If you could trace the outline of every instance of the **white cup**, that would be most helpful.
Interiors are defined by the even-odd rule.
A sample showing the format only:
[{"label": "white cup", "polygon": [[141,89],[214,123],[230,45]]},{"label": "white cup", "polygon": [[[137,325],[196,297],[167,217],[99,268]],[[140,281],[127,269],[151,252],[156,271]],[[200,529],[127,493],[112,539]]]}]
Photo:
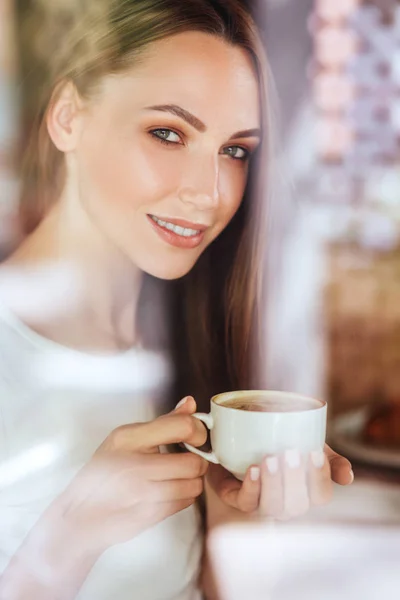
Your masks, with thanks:
[{"label": "white cup", "polygon": [[[262,391],[236,391],[216,395],[211,400],[211,410],[210,414],[198,413],[192,415],[204,423],[210,431],[212,452],[204,452],[188,444],[184,446],[189,450],[216,464],[220,464],[242,481],[248,468],[252,465],[259,465],[267,455],[278,455],[288,450],[298,450],[302,455],[314,451],[323,450],[326,436],[327,403],[323,401],[292,393],[260,390]],[[253,408],[240,408],[243,403]],[[263,408],[256,406],[262,402]],[[232,407],[236,403],[239,407]]]}]

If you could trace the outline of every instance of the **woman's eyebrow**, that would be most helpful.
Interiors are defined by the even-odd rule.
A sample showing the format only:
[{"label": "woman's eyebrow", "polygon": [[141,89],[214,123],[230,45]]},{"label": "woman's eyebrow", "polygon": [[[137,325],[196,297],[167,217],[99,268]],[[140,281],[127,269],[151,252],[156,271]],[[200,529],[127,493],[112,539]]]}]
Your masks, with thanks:
[{"label": "woman's eyebrow", "polygon": [[261,129],[259,128],[253,128],[246,130],[240,131],[234,134],[229,138],[230,140],[240,138],[252,137],[256,137],[261,138]]},{"label": "woman's eyebrow", "polygon": [[153,110],[165,112],[169,112],[183,119],[190,125],[200,132],[205,132],[207,129],[204,123],[199,119],[181,107],[177,105],[171,104],[165,105],[159,105],[147,107],[145,110]]},{"label": "woman's eyebrow", "polygon": [[[143,110],[152,110],[171,113],[181,118],[198,131],[203,132],[207,131],[206,125],[198,118],[180,106],[173,104],[168,104],[164,105],[156,105],[147,107]],[[239,138],[252,137],[257,137],[261,138],[261,128],[252,128],[250,129],[237,132],[230,137],[230,140]]]}]

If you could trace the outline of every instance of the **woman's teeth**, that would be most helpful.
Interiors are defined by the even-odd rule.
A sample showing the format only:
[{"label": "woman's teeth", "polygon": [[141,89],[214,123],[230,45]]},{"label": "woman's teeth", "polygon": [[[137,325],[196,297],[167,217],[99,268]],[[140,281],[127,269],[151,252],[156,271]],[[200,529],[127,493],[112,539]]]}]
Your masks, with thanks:
[{"label": "woman's teeth", "polygon": [[199,230],[195,230],[181,227],[160,219],[156,217],[151,215],[152,220],[156,222],[160,226],[175,233],[176,234],[185,237],[193,237],[199,234],[200,232]]}]

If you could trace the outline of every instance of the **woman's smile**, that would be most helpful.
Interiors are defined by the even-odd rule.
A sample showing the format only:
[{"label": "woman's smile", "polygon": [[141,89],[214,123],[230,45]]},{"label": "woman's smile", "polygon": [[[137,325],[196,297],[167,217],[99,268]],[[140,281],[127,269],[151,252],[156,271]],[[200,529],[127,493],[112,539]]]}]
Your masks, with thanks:
[{"label": "woman's smile", "polygon": [[146,215],[149,221],[154,230],[161,239],[172,246],[185,249],[192,249],[197,247],[203,242],[207,227],[197,225],[178,219],[160,219],[152,215]]}]

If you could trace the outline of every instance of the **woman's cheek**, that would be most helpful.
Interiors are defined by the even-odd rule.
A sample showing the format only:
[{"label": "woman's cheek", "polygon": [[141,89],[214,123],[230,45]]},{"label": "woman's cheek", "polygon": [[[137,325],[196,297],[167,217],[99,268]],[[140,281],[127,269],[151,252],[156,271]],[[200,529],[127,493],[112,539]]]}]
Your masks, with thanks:
[{"label": "woman's cheek", "polygon": [[224,169],[221,173],[219,191],[221,208],[226,216],[227,220],[230,220],[239,208],[244,194],[247,178],[247,174],[242,165],[234,165],[230,168]]},{"label": "woman's cheek", "polygon": [[168,194],[176,188],[180,179],[180,174],[184,166],[183,158],[179,154],[179,150],[174,150],[162,148],[158,148],[157,142],[152,141],[148,141],[141,144],[139,148],[135,150],[132,162],[135,182],[141,183],[139,187],[146,188],[153,191],[156,200],[160,193],[165,195]]}]

